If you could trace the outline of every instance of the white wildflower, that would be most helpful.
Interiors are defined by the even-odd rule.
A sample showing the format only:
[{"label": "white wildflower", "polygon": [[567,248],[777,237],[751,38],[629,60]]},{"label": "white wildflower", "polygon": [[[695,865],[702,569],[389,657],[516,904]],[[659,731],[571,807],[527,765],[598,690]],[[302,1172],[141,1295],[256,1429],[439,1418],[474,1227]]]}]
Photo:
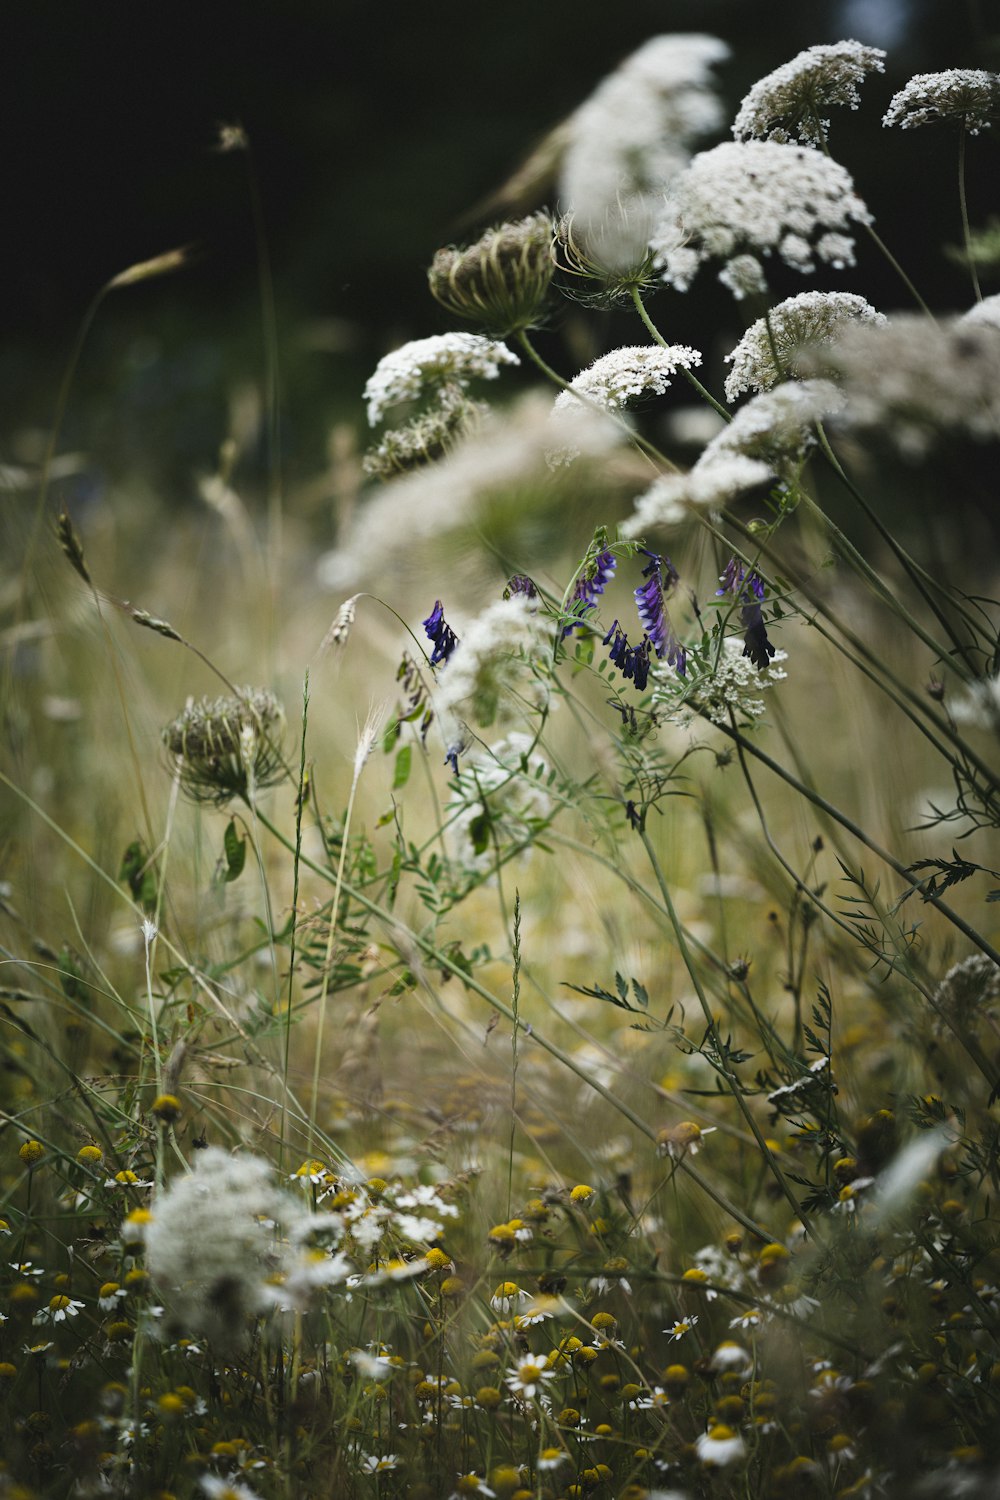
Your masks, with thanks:
[{"label": "white wildflower", "polygon": [[670,1336],[671,1341],[679,1341],[696,1326],[699,1321],[699,1315],[692,1315],[680,1320],[676,1320],[670,1328],[662,1330]]},{"label": "white wildflower", "polygon": [[758,694],[788,676],[780,664],[788,658],[785,652],[777,651],[767,667],[760,671],[743,653],[743,642],[735,637],[726,637],[718,656],[701,663],[693,652],[688,657],[686,678],[682,679],[658,666],[654,667],[651,677],[654,705],[660,713],[682,727],[689,727],[700,714],[717,724],[729,724],[733,714],[737,723],[747,723],[763,715],[766,703]]},{"label": "white wildflower", "polygon": [[699,1461],[707,1467],[722,1467],[741,1460],[745,1456],[746,1450],[743,1440],[739,1433],[722,1423],[715,1425],[705,1433],[699,1435],[695,1441],[695,1448]]},{"label": "white wildflower", "polygon": [[950,1143],[949,1133],[940,1127],[922,1131],[902,1149],[876,1179],[874,1196],[876,1213],[879,1217],[889,1217],[908,1208],[913,1202],[920,1184],[931,1171],[938,1158]]},{"label": "white wildflower", "polygon": [[700,351],[684,345],[621,347],[600,357],[578,374],[556,398],[552,410],[552,425],[558,441],[552,443],[548,455],[550,465],[566,462],[579,455],[577,444],[581,428],[581,416],[592,415],[595,407],[610,412],[621,412],[630,402],[644,396],[663,395],[680,368],[693,369],[702,363]]},{"label": "white wildflower", "polygon": [[[790,267],[803,272],[813,271],[816,258],[837,265],[853,263],[853,243],[847,232],[851,220],[864,224],[872,220],[846,169],[816,149],[768,141],[728,142],[696,156],[671,187],[666,212],[654,231],[651,244],[666,282],[686,291],[699,265],[713,258],[729,262],[748,253],[766,257],[776,252]],[[836,231],[835,241],[826,237]]]},{"label": "white wildflower", "polygon": [[531,1399],[544,1389],[544,1384],[554,1378],[554,1371],[548,1368],[546,1356],[528,1356],[521,1359],[504,1381],[514,1394],[523,1399]]},{"label": "white wildflower", "polygon": [[832,339],[842,327],[853,320],[868,324],[886,325],[887,319],[859,295],[840,292],[807,291],[785,299],[752,325],[726,359],[733,367],[725,382],[726,399],[731,402],[747,390],[762,392],[796,372],[796,359],[802,348]]},{"label": "white wildflower", "polygon": [[922,314],[894,314],[887,325],[847,324],[830,350],[822,352],[821,365],[838,373],[848,403],[842,425],[875,429],[889,438],[906,458],[921,459],[942,432],[955,431],[979,441],[995,441],[1000,435],[1000,335],[988,320],[946,319],[934,324]]},{"label": "white wildflower", "polygon": [[473,379],[496,379],[502,365],[519,365],[519,358],[501,342],[469,332],[453,332],[412,341],[384,356],[367,382],[364,393],[370,425],[375,426],[383,419],[386,409],[402,402],[418,399],[429,388],[453,384],[463,389]]},{"label": "white wildflower", "polygon": [[451,720],[473,721],[486,728],[516,705],[514,695],[519,686],[520,707],[539,685],[530,674],[530,661],[551,635],[551,623],[533,607],[533,601],[521,593],[494,602],[465,628],[440,677],[434,706],[448,736],[452,730]]},{"label": "white wildflower", "polygon": [[712,1373],[721,1373],[727,1371],[734,1371],[743,1376],[749,1374],[753,1367],[753,1359],[749,1352],[740,1344],[732,1340],[725,1340],[716,1348],[711,1358]]},{"label": "white wildflower", "polygon": [[1000,330],[1000,294],[993,294],[976,303],[958,319],[958,326],[963,327],[971,325],[975,327],[983,325]]},{"label": "white wildflower", "polygon": [[882,122],[885,127],[899,126],[906,129],[943,121],[951,121],[959,124],[971,134],[976,134],[1000,115],[1000,75],[982,70],[948,69],[939,72],[915,75],[892,99]]},{"label": "white wildflower", "polygon": [[627,58],[574,113],[567,124],[568,143],[563,160],[559,191],[562,204],[574,214],[574,230],[609,269],[646,255],[645,237],[636,238],[647,206],[659,205],[665,187],[688,162],[693,141],[716,132],[723,120],[720,104],[711,87],[711,67],[728,56],[727,45],[713,36],[676,34],[654,37]]},{"label": "white wildflower", "polygon": [[773,476],[770,466],[758,460],[735,452],[719,454],[712,459],[700,461],[687,473],[662,475],[635,503],[635,513],[621,524],[620,531],[625,537],[641,537],[651,528],[673,526],[689,519],[692,513],[717,511],[727,505],[741,493],[768,481]]},{"label": "white wildflower", "polygon": [[736,140],[767,139],[779,142],[799,141],[819,147],[823,144],[830,121],[820,117],[820,112],[831,106],[842,105],[856,111],[859,103],[858,87],[868,72],[884,72],[885,51],[850,40],[835,43],[811,46],[754,84],[743,101],[732,128]]},{"label": "white wildflower", "polygon": [[228,1478],[206,1474],[200,1477],[199,1483],[210,1500],[259,1500],[258,1494],[241,1481],[233,1477]]},{"label": "white wildflower", "polygon": [[550,817],[554,803],[547,789],[548,767],[543,757],[533,751],[534,737],[516,730],[471,759],[458,778],[455,799],[448,812],[459,812],[450,825],[455,860],[468,872],[479,873],[492,869],[499,849],[523,844],[525,855],[529,852],[534,829]]},{"label": "white wildflower", "polygon": [[555,402],[555,411],[579,410],[580,402],[573,392],[610,411],[621,410],[631,401],[645,395],[663,395],[679,368],[695,368],[703,362],[700,352],[688,346],[676,345],[666,346],[648,345],[618,348],[600,357],[578,374],[570,383],[570,389],[560,393]]},{"label": "white wildflower", "polygon": [[816,422],[841,411],[845,404],[845,398],[832,382],[819,378],[785,383],[755,397],[737,411],[732,421],[706,446],[698,466],[713,463],[722,458],[738,454],[761,461],[776,470],[799,464],[815,441],[814,426]]},{"label": "white wildflower", "polygon": [[309,1214],[305,1207],[275,1186],[270,1165],[262,1159],[211,1148],[197,1154],[194,1171],[173,1181],[154,1201],[153,1218],[146,1231],[147,1266],[172,1311],[172,1325],[187,1334],[204,1334],[224,1345],[238,1344],[248,1331],[249,1321],[273,1302],[267,1283],[281,1278],[289,1264],[289,1248],[278,1232],[279,1223],[291,1228]]},{"label": "white wildflower", "polygon": [[729,260],[718,276],[718,280],[730,290],[735,300],[741,302],[745,297],[763,295],[767,290],[767,283],[764,269],[757,257],[748,253],[742,253]]}]

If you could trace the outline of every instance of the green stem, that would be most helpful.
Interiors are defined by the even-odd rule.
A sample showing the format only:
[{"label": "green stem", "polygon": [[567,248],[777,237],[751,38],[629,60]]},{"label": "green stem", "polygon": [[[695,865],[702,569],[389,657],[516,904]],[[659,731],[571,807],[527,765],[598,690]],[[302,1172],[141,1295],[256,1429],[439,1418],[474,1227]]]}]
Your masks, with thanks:
[{"label": "green stem", "polygon": [[[681,373],[698,393],[727,423],[732,421],[733,414],[716,399],[689,369],[681,366]],[[641,320],[655,342],[662,347],[668,347],[667,342],[652,321],[646,309],[638,288],[633,286],[631,290],[632,301]]]},{"label": "green stem", "polygon": [[872,241],[901,279],[923,313],[936,322],[930,309],[917,289],[888,247],[875,230],[871,224],[865,224],[865,229]]},{"label": "green stem", "polygon": [[816,425],[821,450],[830,466],[900,563],[926,602],[950,637],[957,651],[964,656],[969,645],[960,641],[947,617],[932,596],[932,590],[948,600],[958,611],[966,624],[975,632],[978,628],[974,620],[940,583],[914,560],[899,543],[857,486],[853,483],[836,456],[821,422]]},{"label": "green stem", "polygon": [[922,889],[920,880],[888,851],[883,848],[849,817],[761,750],[736,729],[725,724],[716,724],[720,731],[769,769],[824,814],[842,826],[889,867],[912,889],[919,891],[924,901],[934,907],[993,962],[1000,965],[1000,953],[944,901]]},{"label": "green stem", "polygon": [[978,304],[983,300],[978,274],[973,254],[966,191],[966,172],[965,165],[967,132],[964,125],[960,128],[958,170],[958,190],[963,233],[963,238],[975,299]]},{"label": "green stem", "polygon": [[739,1082],[727,1068],[721,1066],[722,1046],[717,1025],[687,943],[685,934],[674,907],[668,884],[648,834],[642,827],[639,834],[647,854],[669,918],[680,955],[689,975],[704,1016],[707,1028],[720,1063],[719,1069],[768,1166],[797,1218],[802,1221],[807,1233],[813,1233],[800,1205],[793,1194],[748,1105]]}]

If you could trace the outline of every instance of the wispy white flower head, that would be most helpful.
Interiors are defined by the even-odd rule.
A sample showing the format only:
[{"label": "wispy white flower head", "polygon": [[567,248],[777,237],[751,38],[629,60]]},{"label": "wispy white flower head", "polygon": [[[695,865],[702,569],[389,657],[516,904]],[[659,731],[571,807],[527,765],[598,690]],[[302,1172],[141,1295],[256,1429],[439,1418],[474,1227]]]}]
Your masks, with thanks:
[{"label": "wispy white flower head", "polygon": [[845,397],[831,381],[822,379],[786,382],[753,398],[737,411],[731,423],[706,446],[698,465],[712,463],[718,459],[738,454],[762,461],[776,471],[801,461],[807,450],[815,441],[814,426],[816,422],[841,411],[845,404]]},{"label": "wispy white flower head", "polygon": [[[559,477],[551,474],[547,456],[553,444],[550,397],[534,391],[505,409],[501,417],[488,414],[437,463],[388,482],[359,509],[355,525],[341,547],[324,555],[319,562],[320,579],[330,588],[349,590],[374,567],[395,566],[421,542],[439,541],[450,532],[482,522],[484,512],[497,497],[531,484],[539,504],[548,488],[558,493]],[[622,443],[624,435],[618,425],[577,401],[578,413],[567,416],[566,444],[584,456],[601,456]]]},{"label": "wispy white flower head", "polygon": [[882,122],[885,127],[898,126],[904,129],[945,121],[957,123],[972,134],[976,134],[1000,116],[1000,75],[981,70],[950,69],[939,72],[915,75],[892,99]]},{"label": "wispy white flower head", "polygon": [[765,482],[773,476],[769,465],[737,452],[719,454],[714,459],[699,461],[687,474],[670,474],[662,476],[635,502],[635,512],[619,527],[623,536],[640,537],[651,529],[673,526],[690,519],[692,512],[720,510],[742,492]]},{"label": "wispy white flower head", "polygon": [[830,122],[820,115],[827,107],[841,105],[857,110],[859,103],[858,87],[868,72],[884,72],[885,51],[851,40],[810,47],[757,82],[744,98],[732,128],[736,140],[767,139],[779,142],[799,141],[818,146],[822,144]]},{"label": "wispy white flower head", "polygon": [[409,342],[382,358],[366,384],[364,395],[368,408],[369,424],[375,426],[382,420],[387,409],[402,402],[417,399],[430,388],[446,385],[466,387],[472,379],[496,379],[502,365],[519,365],[519,358],[501,342],[467,332],[454,332]]},{"label": "wispy white flower head", "polygon": [[232,1155],[214,1147],[197,1154],[194,1171],[175,1180],[155,1198],[146,1236],[147,1266],[171,1311],[172,1322],[189,1335],[204,1334],[223,1346],[234,1347],[247,1335],[249,1321],[273,1304],[274,1280],[283,1278],[295,1261],[294,1247],[280,1234],[279,1224],[297,1240],[296,1229],[312,1220],[305,1206],[276,1187],[270,1163],[248,1154]]},{"label": "wispy white flower head", "polygon": [[740,301],[749,296],[764,294],[767,290],[767,281],[763,266],[756,256],[744,253],[733,257],[726,264],[717,279],[730,290],[735,300]]},{"label": "wispy white flower head", "polygon": [[[711,87],[711,67],[729,56],[726,44],[712,36],[676,34],[653,37],[610,74],[571,118],[559,189],[562,205],[574,214],[577,233],[586,240],[589,231],[599,237],[605,261],[626,260],[646,246],[634,243],[633,227],[642,220],[642,207],[648,202],[660,203],[665,187],[687,163],[693,141],[717,130],[722,122],[721,106]],[[612,227],[620,205],[623,211],[618,245]]]},{"label": "wispy white flower head", "polygon": [[552,623],[536,609],[535,602],[523,594],[514,594],[508,599],[498,599],[463,629],[460,639],[441,674],[434,705],[447,739],[451,736],[454,721],[475,722],[484,727],[529,702],[537,686],[529,670],[530,658],[551,638]]},{"label": "wispy white flower head", "polygon": [[823,350],[821,365],[838,373],[848,403],[841,424],[873,428],[890,438],[905,457],[921,458],[942,432],[958,432],[981,442],[1000,438],[1000,331],[988,320],[950,319],[933,324],[922,314],[894,314],[886,325],[847,325],[829,350]]},{"label": "wispy white flower head", "polygon": [[685,291],[700,265],[713,258],[728,261],[749,252],[766,257],[776,252],[786,264],[801,272],[812,272],[817,260],[838,266],[853,264],[853,240],[847,232],[851,221],[867,223],[872,219],[845,168],[811,147],[763,141],[725,143],[694,157],[688,168],[676,180],[669,194],[667,211],[654,230],[651,243],[665,281]]},{"label": "wispy white flower head", "polygon": [[515,730],[488,749],[473,756],[457,779],[458,801],[448,809],[459,813],[451,825],[451,845],[460,866],[473,872],[489,871],[497,856],[497,845],[525,844],[525,854],[530,852],[532,825],[549,818],[554,803],[548,789],[548,767],[543,757],[532,750],[533,736]]},{"label": "wispy white flower head", "polygon": [[957,327],[986,325],[1000,330],[1000,294],[993,294],[976,303],[959,318]]},{"label": "wispy white flower head", "polygon": [[725,382],[726,400],[733,401],[746,390],[764,391],[795,372],[796,356],[803,347],[827,341],[852,319],[863,323],[884,325],[887,320],[860,295],[840,292],[807,291],[784,300],[751,326],[726,360],[733,367]]},{"label": "wispy white flower head", "polygon": [[579,455],[578,436],[581,430],[581,416],[592,416],[594,406],[613,412],[621,411],[632,401],[644,396],[663,394],[680,368],[692,369],[702,363],[700,352],[688,346],[676,345],[665,346],[647,345],[620,348],[600,357],[578,374],[556,398],[552,410],[552,439],[547,458],[553,466],[570,461]]}]

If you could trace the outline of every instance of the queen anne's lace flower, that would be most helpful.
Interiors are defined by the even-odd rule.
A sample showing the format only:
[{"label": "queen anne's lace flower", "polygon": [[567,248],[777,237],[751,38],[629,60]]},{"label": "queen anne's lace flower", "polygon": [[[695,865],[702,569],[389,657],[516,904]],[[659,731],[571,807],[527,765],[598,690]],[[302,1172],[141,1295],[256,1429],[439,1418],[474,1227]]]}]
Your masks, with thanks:
[{"label": "queen anne's lace flower", "polygon": [[624,61],[571,117],[560,183],[560,200],[574,215],[577,233],[589,242],[596,236],[605,262],[623,261],[646,248],[633,242],[635,226],[643,221],[642,207],[654,198],[658,201],[670,180],[687,164],[691,142],[718,129],[723,119],[719,102],[710,86],[712,66],[728,57],[727,45],[713,36],[677,34],[654,37]]},{"label": "queen anne's lace flower", "polygon": [[716,456],[713,460],[700,460],[687,474],[670,474],[659,477],[648,490],[635,501],[635,512],[619,527],[623,536],[641,537],[650,528],[673,526],[689,519],[692,512],[720,510],[742,492],[766,482],[773,473],[767,464],[735,452]]},{"label": "queen anne's lace flower", "polygon": [[887,325],[848,325],[821,358],[821,365],[838,373],[848,403],[841,424],[872,428],[890,437],[903,454],[916,459],[926,453],[937,435],[950,430],[983,442],[1000,438],[1000,332],[987,320],[950,319],[933,324],[922,314],[894,314]]},{"label": "queen anne's lace flower", "polygon": [[713,647],[709,658],[689,653],[686,681],[677,678],[661,667],[656,668],[653,675],[653,705],[659,713],[682,727],[689,727],[701,713],[715,724],[730,724],[732,714],[737,723],[747,725],[764,714],[765,704],[759,692],[786,678],[787,674],[779,664],[788,659],[785,652],[777,651],[767,666],[760,670],[746,655],[740,637],[725,637],[720,652]]},{"label": "queen anne's lace flower", "polygon": [[419,398],[428,387],[451,385],[464,389],[472,379],[496,379],[502,365],[519,365],[519,358],[502,343],[480,335],[464,332],[454,332],[409,342],[382,358],[367,383],[364,392],[370,426],[375,426],[382,420],[387,409],[402,402]]},{"label": "queen anne's lace flower", "polygon": [[767,139],[778,142],[800,141],[817,146],[822,145],[830,122],[820,112],[835,104],[857,109],[859,102],[858,86],[870,71],[884,72],[885,51],[851,40],[810,47],[757,82],[743,100],[732,129],[736,140]]},{"label": "queen anne's lace flower", "polygon": [[844,396],[831,381],[822,379],[786,382],[752,399],[737,411],[731,423],[706,446],[698,465],[713,464],[719,459],[739,454],[762,462],[779,474],[786,466],[799,464],[815,440],[813,428],[816,421],[840,412],[845,404]]},{"label": "queen anne's lace flower", "polygon": [[556,413],[580,411],[580,404],[573,392],[611,411],[623,409],[630,401],[645,395],[663,395],[679,368],[691,369],[701,364],[702,358],[700,352],[688,346],[674,345],[664,347],[650,345],[620,348],[600,357],[576,376],[570,384],[570,388],[557,396],[554,407]]},{"label": "queen anne's lace flower", "polygon": [[852,320],[870,324],[885,324],[887,320],[860,295],[840,292],[808,291],[786,299],[753,324],[726,359],[733,367],[725,382],[726,399],[732,401],[747,390],[762,392],[795,372],[796,355],[804,347],[827,341],[843,326]]},{"label": "queen anne's lace flower", "polygon": [[1000,294],[994,294],[976,303],[958,319],[959,327],[987,325],[1000,331]]},{"label": "queen anne's lace flower", "polygon": [[856,192],[847,170],[814,148],[767,141],[728,142],[696,156],[671,188],[667,211],[655,228],[651,243],[665,281],[685,291],[701,263],[717,257],[730,263],[748,252],[769,256],[776,251],[791,268],[804,272],[813,271],[816,259],[838,266],[853,263],[853,241],[847,232],[851,220],[868,224],[872,217]]},{"label": "queen anne's lace flower", "polygon": [[972,134],[976,134],[1000,116],[1000,75],[982,70],[948,69],[940,72],[915,75],[892,99],[882,122],[885,127],[899,125],[903,130],[941,121],[951,121],[959,124]]}]

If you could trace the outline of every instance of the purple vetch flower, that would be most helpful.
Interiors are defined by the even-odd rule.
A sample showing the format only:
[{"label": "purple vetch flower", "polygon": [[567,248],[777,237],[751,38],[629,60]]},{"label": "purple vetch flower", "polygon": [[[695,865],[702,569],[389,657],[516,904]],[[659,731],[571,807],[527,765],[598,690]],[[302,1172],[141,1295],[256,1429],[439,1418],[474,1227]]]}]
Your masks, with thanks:
[{"label": "purple vetch flower", "polygon": [[[581,572],[567,605],[567,612],[581,617],[596,607],[596,602],[615,572],[617,560],[612,551],[605,549],[595,556],[589,566]],[[562,635],[563,639],[578,627],[576,622],[563,627]]]},{"label": "purple vetch flower", "polygon": [[716,592],[718,597],[729,595],[740,607],[740,616],[744,631],[744,655],[761,671],[765,670],[774,656],[776,649],[767,637],[761,606],[766,594],[764,583],[753,570],[749,570],[733,555],[720,578],[723,587]]},{"label": "purple vetch flower", "polygon": [[639,618],[657,658],[666,660],[681,676],[685,676],[686,652],[673,630],[666,608],[666,599],[679,580],[679,576],[671,561],[644,549],[640,549],[650,560],[642,573],[647,582],[634,590]]},{"label": "purple vetch flower", "polygon": [[629,647],[627,636],[616,618],[602,643],[607,646],[610,642],[609,656],[612,662],[619,667],[626,679],[632,680],[640,691],[647,686],[650,663],[649,646],[649,638],[645,635],[642,642],[638,647]]},{"label": "purple vetch flower", "polygon": [[442,602],[437,600],[431,613],[422,623],[427,636],[433,643],[434,649],[429,662],[432,667],[448,660],[458,644],[458,638],[445,620]]},{"label": "purple vetch flower", "polygon": [[508,599],[519,594],[533,600],[538,598],[538,591],[532,580],[528,576],[515,574],[511,576],[503,592],[503,598]]}]

